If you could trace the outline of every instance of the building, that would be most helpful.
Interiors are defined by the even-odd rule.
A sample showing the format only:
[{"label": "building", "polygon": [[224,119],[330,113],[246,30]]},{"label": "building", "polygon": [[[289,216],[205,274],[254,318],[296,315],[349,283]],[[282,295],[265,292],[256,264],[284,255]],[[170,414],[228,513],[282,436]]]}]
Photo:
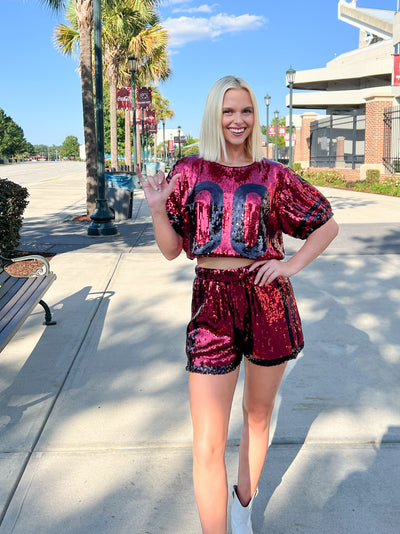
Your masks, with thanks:
[{"label": "building", "polygon": [[400,73],[397,69],[400,35],[400,12],[359,7],[356,0],[339,0],[338,5],[338,19],[359,29],[359,47],[332,59],[325,67],[297,72],[294,84],[293,108],[325,111],[325,117],[319,117],[317,113],[305,111],[302,115],[302,124],[297,136],[294,160],[302,162],[303,166],[341,168],[346,176],[353,178],[364,177],[367,168],[378,168],[383,175],[397,171],[397,162],[400,158],[399,134],[397,125],[400,115],[398,106],[400,101]]}]

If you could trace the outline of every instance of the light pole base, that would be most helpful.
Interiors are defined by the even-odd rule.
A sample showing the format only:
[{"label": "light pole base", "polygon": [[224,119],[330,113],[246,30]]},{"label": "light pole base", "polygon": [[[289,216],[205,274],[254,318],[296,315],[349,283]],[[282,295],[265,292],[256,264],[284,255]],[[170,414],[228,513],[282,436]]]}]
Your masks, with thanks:
[{"label": "light pole base", "polygon": [[88,228],[88,236],[110,236],[118,234],[118,230],[117,226],[113,223],[114,215],[109,208],[106,199],[96,199],[96,207],[91,216],[92,221]]}]

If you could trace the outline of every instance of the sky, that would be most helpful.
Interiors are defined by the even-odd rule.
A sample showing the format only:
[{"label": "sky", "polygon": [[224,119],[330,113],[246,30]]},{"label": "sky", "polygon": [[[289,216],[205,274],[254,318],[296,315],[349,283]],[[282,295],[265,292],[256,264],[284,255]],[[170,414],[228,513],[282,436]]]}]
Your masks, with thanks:
[{"label": "sky", "polygon": [[[182,127],[182,134],[198,137],[204,105],[209,90],[215,81],[228,73],[244,78],[253,88],[259,105],[261,123],[266,124],[264,97],[267,93],[271,96],[270,119],[276,109],[281,116],[289,114],[286,105],[286,70],[291,66],[297,70],[320,68],[339,54],[358,48],[358,28],[337,20],[338,0],[252,0],[222,0],[205,4],[206,0],[163,0],[159,8],[162,24],[168,29],[170,37],[169,50],[172,73],[171,78],[159,86],[162,95],[168,99],[176,115],[166,123],[167,128]],[[83,143],[81,90],[77,58],[64,57],[54,46],[53,37],[55,26],[65,21],[62,13],[54,14],[38,0],[0,0],[0,107],[23,129],[26,140],[33,144],[60,145],[68,135],[74,135]],[[398,0],[358,0],[358,7],[396,10]]]}]

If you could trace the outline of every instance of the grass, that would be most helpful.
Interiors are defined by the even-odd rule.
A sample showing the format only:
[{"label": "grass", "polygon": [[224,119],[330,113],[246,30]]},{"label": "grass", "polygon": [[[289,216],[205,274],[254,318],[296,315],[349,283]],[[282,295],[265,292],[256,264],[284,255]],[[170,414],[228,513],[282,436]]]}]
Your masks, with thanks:
[{"label": "grass", "polygon": [[321,170],[321,171],[305,169],[300,171],[299,173],[304,179],[313,184],[319,186],[326,186],[336,188],[353,190],[359,192],[363,192],[386,195],[389,196],[400,197],[400,175],[395,175],[386,177],[380,182],[376,180],[368,180],[346,181],[339,171],[333,169],[331,170]]}]

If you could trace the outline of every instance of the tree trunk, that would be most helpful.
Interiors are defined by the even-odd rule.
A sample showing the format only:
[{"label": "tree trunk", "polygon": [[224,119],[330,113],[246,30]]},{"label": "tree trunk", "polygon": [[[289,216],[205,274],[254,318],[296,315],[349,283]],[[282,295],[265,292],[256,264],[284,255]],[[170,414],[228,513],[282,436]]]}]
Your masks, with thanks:
[{"label": "tree trunk", "polygon": [[95,208],[98,194],[97,173],[97,152],[93,89],[92,58],[92,46],[91,38],[93,22],[93,4],[92,0],[76,0],[75,4],[79,26],[80,40],[80,70],[82,93],[82,102],[86,165],[86,192],[87,214],[91,214]]}]

